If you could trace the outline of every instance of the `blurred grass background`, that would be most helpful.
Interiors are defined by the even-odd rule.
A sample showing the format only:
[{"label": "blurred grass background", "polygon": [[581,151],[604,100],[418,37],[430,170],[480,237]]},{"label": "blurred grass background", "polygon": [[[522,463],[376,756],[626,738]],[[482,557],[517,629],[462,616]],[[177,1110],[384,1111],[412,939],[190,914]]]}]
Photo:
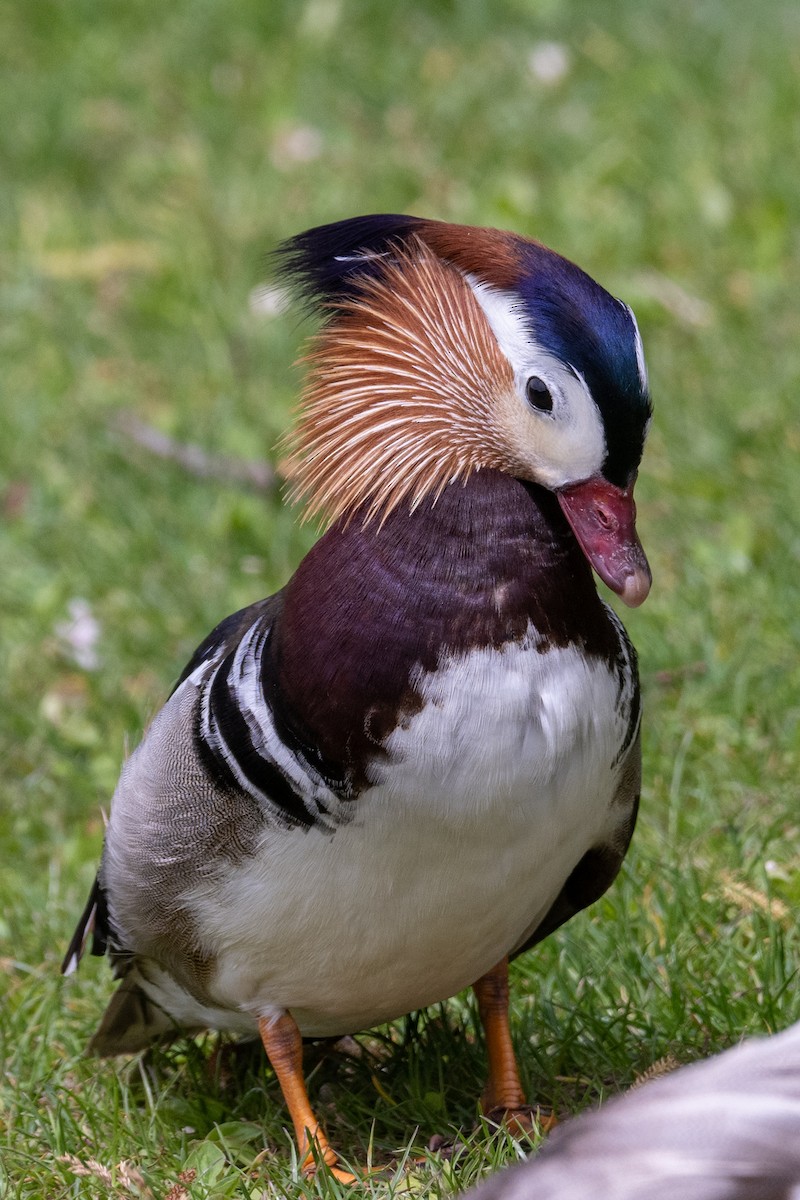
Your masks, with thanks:
[{"label": "blurred grass background", "polygon": [[[91,882],[117,768],[197,642],[224,615],[280,586],[314,536],[273,496],[192,474],[137,447],[120,426],[121,415],[220,455],[272,461],[296,391],[303,324],[271,310],[264,255],[280,239],[315,223],[382,209],[512,228],[550,243],[635,307],[643,330],[657,414],[637,492],[641,533],[656,575],[651,600],[625,620],[639,649],[647,704],[643,816],[622,878],[610,895],[516,967],[515,1033],[530,1093],[569,1112],[624,1086],[664,1054],[683,1061],[798,1019],[799,775],[800,344],[800,8],[785,0],[611,0],[418,1],[397,7],[374,0],[203,0],[15,3],[0,7],[0,356],[3,384],[0,411],[0,989],[0,1193],[27,1198],[118,1194],[167,1198],[337,1193],[333,1183],[297,1181],[277,1086],[258,1058],[212,1079],[194,1048],[128,1064],[88,1063],[79,1056],[112,986],[105,964],[92,959],[64,986],[57,966]],[[321,1063],[311,1091],[346,1155],[384,1162],[410,1145],[413,1167],[375,1177],[368,1189],[438,1195],[463,1186],[524,1149],[479,1127],[456,1165],[423,1150],[431,1133],[473,1128],[483,1063],[465,1004],[455,1003],[425,1023],[390,1030],[361,1061]]]}]

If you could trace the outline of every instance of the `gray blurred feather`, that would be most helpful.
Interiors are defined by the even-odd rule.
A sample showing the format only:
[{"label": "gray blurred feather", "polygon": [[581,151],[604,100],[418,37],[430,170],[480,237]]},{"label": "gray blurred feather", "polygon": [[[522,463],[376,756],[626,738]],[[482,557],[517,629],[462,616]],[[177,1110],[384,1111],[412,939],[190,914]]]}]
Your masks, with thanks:
[{"label": "gray blurred feather", "polygon": [[800,1022],[782,1034],[745,1043],[714,1058],[682,1069],[611,1101],[599,1111],[579,1117],[556,1129],[536,1159],[496,1175],[471,1194],[471,1200],[800,1200]]}]

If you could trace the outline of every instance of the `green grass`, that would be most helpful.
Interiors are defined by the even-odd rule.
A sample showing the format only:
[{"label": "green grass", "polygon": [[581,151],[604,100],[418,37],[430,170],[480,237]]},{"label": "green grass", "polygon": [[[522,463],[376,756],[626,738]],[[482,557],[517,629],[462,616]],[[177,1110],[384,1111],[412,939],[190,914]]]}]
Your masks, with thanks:
[{"label": "green grass", "polygon": [[[439,2],[194,0],[17,4],[0,9],[0,246],[2,401],[0,412],[0,914],[2,1078],[0,1085],[0,1191],[12,1198],[137,1195],[163,1199],[339,1194],[332,1181],[299,1182],[276,1083],[257,1056],[216,1077],[205,1065],[209,1047],[183,1046],[127,1063],[88,1062],[80,1055],[112,986],[105,963],[85,961],[77,978],[61,982],[57,965],[90,885],[118,765],[198,641],[222,615],[279,587],[313,537],[277,499],[196,477],[133,448],[116,429],[119,411],[224,455],[271,459],[297,387],[298,322],[253,313],[247,297],[264,278],[263,255],[278,239],[314,223],[363,211],[404,211],[531,232],[573,258],[638,310],[658,413],[638,489],[641,533],[656,574],[651,600],[625,620],[639,648],[647,707],[643,815],[623,876],[608,896],[515,967],[514,1031],[529,1093],[571,1112],[623,1087],[665,1053],[685,1061],[798,1019],[798,965],[800,710],[800,470],[800,204],[799,200],[800,12],[789,0],[678,0]],[[400,1164],[367,1184],[376,1197],[407,1189],[432,1197],[463,1187],[526,1148],[475,1125],[483,1057],[468,1003],[455,1002],[419,1026],[398,1024],[356,1060],[328,1057],[312,1070],[311,1093],[346,1158]],[[76,666],[57,631],[75,597],[86,599],[101,628],[96,669]],[[558,42],[569,54],[565,77],[548,85],[529,70],[529,54],[539,42]],[[430,1136],[461,1131],[467,1146],[454,1163],[424,1150]]]}]

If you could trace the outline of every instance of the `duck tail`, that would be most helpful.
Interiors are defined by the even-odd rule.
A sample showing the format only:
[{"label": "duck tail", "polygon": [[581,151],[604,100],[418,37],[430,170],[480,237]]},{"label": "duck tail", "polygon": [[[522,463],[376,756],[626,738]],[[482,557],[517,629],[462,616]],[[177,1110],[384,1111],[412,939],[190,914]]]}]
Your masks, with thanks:
[{"label": "duck tail", "polygon": [[141,986],[137,970],[134,966],[128,970],[106,1008],[99,1027],[88,1045],[88,1054],[100,1057],[110,1057],[120,1054],[132,1054],[147,1048],[155,1041],[163,1041],[178,1035],[180,1031],[170,1017],[152,1001]]}]

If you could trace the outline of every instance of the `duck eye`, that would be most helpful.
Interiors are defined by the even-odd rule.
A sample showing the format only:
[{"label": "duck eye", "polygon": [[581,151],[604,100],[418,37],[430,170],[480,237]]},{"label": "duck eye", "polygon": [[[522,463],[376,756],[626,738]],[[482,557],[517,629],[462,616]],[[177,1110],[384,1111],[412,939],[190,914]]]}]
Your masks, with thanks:
[{"label": "duck eye", "polygon": [[534,408],[543,412],[551,412],[553,408],[553,399],[550,390],[542,379],[536,376],[532,376],[527,380],[526,387],[526,401]]}]

